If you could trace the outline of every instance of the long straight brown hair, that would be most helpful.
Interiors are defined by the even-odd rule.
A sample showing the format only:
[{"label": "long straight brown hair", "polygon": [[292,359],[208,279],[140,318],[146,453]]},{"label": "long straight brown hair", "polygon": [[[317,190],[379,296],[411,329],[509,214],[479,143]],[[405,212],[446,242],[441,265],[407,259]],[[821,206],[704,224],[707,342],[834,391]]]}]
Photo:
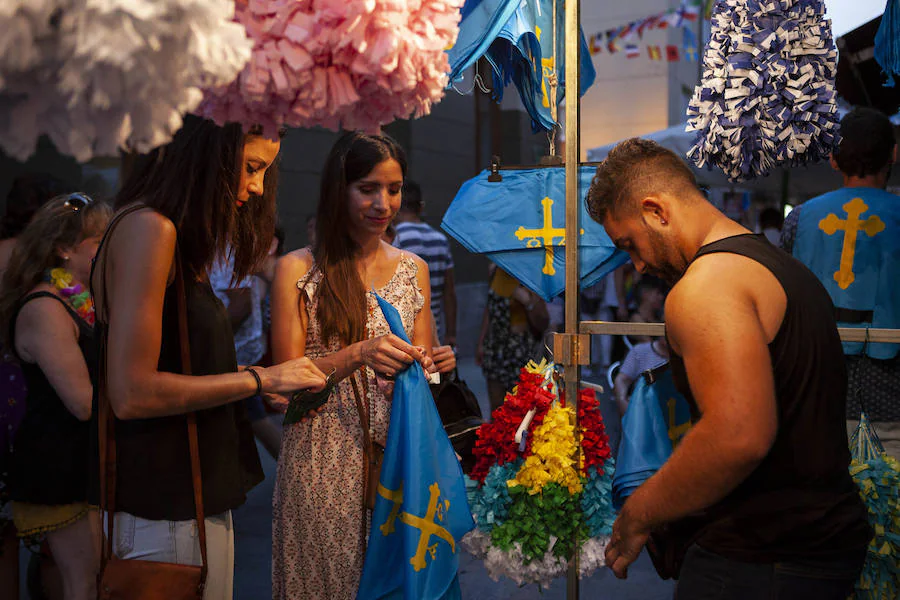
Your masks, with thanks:
[{"label": "long straight brown hair", "polygon": [[405,179],[407,171],[406,155],[401,146],[389,136],[349,132],[341,136],[332,148],[323,169],[316,223],[316,242],[313,253],[316,265],[323,273],[323,281],[319,286],[318,311],[317,315],[322,329],[322,339],[327,343],[336,336],[345,346],[360,341],[366,336],[366,315],[365,288],[354,263],[360,249],[348,230],[349,219],[348,194],[349,185],[367,176],[378,164],[390,159],[397,160]]},{"label": "long straight brown hair", "polygon": [[274,233],[278,171],[278,160],[266,170],[262,197],[254,198],[238,209],[236,201],[241,173],[244,141],[247,136],[260,135],[261,129],[252,129],[245,134],[240,125],[232,123],[222,126],[189,114],[171,142],[139,158],[138,163],[116,197],[116,209],[138,201],[154,209],[172,221],[177,231],[179,248],[185,270],[194,277],[205,277],[215,260],[230,250],[234,254],[235,279],[239,280],[252,273],[266,256]]}]

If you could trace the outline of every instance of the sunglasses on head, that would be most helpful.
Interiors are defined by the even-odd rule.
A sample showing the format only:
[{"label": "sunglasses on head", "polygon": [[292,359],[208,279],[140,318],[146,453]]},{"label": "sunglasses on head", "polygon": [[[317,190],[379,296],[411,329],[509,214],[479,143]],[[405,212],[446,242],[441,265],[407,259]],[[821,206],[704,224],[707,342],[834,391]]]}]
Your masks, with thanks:
[{"label": "sunglasses on head", "polygon": [[69,195],[63,205],[66,207],[71,209],[76,212],[93,202],[91,198],[84,194],[75,192]]}]

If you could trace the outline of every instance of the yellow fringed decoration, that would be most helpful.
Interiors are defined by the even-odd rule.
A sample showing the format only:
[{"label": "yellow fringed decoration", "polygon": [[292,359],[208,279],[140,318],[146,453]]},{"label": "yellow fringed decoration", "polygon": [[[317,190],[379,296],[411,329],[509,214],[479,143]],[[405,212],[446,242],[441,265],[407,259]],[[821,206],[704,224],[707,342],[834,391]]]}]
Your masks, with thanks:
[{"label": "yellow fringed decoration", "polygon": [[540,493],[547,484],[554,482],[568,489],[570,494],[576,494],[582,490],[581,479],[575,465],[576,445],[573,423],[574,419],[574,409],[554,404],[549,410],[543,421],[533,432],[532,453],[525,461],[514,479],[508,481],[509,487],[524,486],[532,495]]}]

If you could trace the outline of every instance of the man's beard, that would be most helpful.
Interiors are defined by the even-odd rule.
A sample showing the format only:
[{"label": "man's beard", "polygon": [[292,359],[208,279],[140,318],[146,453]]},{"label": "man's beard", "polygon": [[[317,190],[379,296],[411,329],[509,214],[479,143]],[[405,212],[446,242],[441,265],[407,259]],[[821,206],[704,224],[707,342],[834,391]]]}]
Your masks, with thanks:
[{"label": "man's beard", "polygon": [[656,231],[647,227],[648,234],[650,241],[650,245],[653,249],[654,257],[654,264],[648,264],[646,269],[648,273],[664,281],[670,285],[674,285],[683,275],[684,269],[679,268],[668,258],[674,254],[670,249],[664,237]]}]

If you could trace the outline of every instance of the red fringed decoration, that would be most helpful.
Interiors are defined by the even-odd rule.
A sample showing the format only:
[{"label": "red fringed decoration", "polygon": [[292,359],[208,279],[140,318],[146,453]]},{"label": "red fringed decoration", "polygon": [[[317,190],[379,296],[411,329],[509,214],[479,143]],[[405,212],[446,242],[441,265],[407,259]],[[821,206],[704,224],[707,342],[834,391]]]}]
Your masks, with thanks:
[{"label": "red fringed decoration", "polygon": [[541,375],[530,373],[522,368],[519,378],[515,395],[508,393],[504,403],[492,413],[492,422],[483,424],[479,429],[475,448],[476,462],[470,475],[473,480],[483,483],[489,469],[494,465],[503,465],[520,457],[526,457],[531,454],[531,437],[526,438],[526,446],[524,452],[519,452],[519,446],[515,441],[515,434],[526,415],[533,407],[537,409],[529,429],[532,430],[541,424],[553,400],[553,394],[547,389],[549,385]]}]

